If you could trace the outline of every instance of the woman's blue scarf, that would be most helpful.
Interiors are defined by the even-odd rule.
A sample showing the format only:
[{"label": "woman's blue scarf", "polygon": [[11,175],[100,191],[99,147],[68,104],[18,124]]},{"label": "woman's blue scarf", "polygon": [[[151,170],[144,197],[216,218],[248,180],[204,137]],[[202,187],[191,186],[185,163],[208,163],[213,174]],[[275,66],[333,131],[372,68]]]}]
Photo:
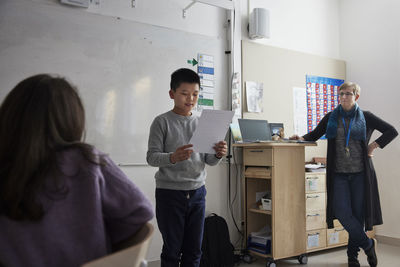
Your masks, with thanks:
[{"label": "woman's blue scarf", "polygon": [[363,113],[356,102],[355,105],[349,112],[344,111],[341,105],[338,105],[332,112],[329,118],[326,131],[326,137],[329,139],[336,138],[339,115],[344,118],[349,118],[354,120],[351,126],[350,137],[354,140],[366,140],[366,122]]}]

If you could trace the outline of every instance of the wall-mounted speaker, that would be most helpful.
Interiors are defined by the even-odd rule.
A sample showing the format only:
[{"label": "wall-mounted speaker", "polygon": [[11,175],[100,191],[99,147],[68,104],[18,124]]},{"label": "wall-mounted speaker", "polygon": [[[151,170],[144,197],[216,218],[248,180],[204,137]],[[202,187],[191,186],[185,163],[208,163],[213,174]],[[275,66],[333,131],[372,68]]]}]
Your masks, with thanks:
[{"label": "wall-mounted speaker", "polygon": [[250,15],[249,22],[249,38],[252,39],[269,38],[270,36],[269,23],[269,12],[267,9],[261,8],[254,8]]},{"label": "wall-mounted speaker", "polygon": [[59,1],[63,4],[76,6],[88,8],[89,6],[89,4],[90,0],[61,0]]}]

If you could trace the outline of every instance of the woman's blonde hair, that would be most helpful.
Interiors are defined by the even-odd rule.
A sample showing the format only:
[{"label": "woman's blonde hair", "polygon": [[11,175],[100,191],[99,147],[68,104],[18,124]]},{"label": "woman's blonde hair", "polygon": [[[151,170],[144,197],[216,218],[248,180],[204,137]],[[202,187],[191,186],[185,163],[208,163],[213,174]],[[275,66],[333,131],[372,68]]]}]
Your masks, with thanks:
[{"label": "woman's blonde hair", "polygon": [[361,91],[361,89],[359,85],[355,83],[351,82],[345,82],[340,86],[338,91],[340,92],[340,91],[348,88],[352,89],[353,92],[355,96],[359,96]]}]

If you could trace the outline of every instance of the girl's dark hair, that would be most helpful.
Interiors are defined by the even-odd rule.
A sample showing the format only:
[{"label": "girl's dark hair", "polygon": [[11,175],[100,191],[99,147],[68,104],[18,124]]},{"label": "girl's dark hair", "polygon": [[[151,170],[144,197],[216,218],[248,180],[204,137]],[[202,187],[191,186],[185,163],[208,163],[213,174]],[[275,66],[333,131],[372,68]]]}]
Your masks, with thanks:
[{"label": "girl's dark hair", "polygon": [[200,79],[198,74],[192,70],[186,68],[182,68],[177,70],[171,74],[170,89],[174,91],[182,84],[180,83],[197,83],[200,87]]},{"label": "girl's dark hair", "polygon": [[0,108],[0,213],[14,220],[28,220],[35,221],[41,219],[45,212],[39,198],[40,193],[46,193],[46,188],[49,183],[54,185],[52,193],[65,197],[68,191],[61,177],[56,160],[56,153],[69,147],[78,147],[86,159],[94,163],[100,163],[93,152],[93,147],[82,142],[85,125],[84,108],[76,89],[63,78],[51,76],[47,74],[40,74],[28,78],[22,81],[7,95]]}]

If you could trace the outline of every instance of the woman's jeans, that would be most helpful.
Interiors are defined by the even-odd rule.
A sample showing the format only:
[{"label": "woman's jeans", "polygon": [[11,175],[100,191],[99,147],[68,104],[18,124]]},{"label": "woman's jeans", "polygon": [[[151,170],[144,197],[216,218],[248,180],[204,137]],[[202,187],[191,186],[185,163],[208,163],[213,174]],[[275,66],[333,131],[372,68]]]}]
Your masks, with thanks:
[{"label": "woman's jeans", "polygon": [[199,267],[202,253],[201,249],[203,234],[205,211],[205,206],[206,188],[203,186],[197,189],[185,191],[181,190],[156,189],[156,214],[158,226],[163,238],[163,246],[161,256],[161,267]]},{"label": "woman's jeans", "polygon": [[360,247],[366,250],[371,246],[371,241],[367,236],[364,230],[364,206],[365,208],[364,199],[364,172],[359,173],[335,173],[333,187],[334,192],[333,197],[333,204],[335,217],[337,218],[349,234],[349,237],[347,253],[348,257],[357,258]]}]

